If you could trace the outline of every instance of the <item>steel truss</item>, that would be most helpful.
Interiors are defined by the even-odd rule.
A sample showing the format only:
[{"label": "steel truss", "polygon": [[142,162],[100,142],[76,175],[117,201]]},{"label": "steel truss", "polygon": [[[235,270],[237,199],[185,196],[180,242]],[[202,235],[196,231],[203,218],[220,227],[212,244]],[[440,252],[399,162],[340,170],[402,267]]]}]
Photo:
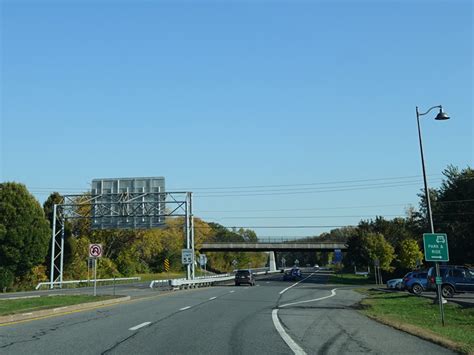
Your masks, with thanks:
[{"label": "steel truss", "polygon": [[[133,193],[125,192],[99,195],[64,195],[61,202],[53,206],[53,221],[51,249],[50,289],[57,283],[62,288],[63,276],[65,227],[67,219],[91,219],[95,220],[105,218],[112,219],[143,219],[147,218],[150,220],[158,218],[163,226],[166,217],[185,217],[186,248],[194,250],[194,221],[192,209],[192,192],[147,192]],[[119,229],[144,229],[158,227],[150,223],[149,227],[141,224],[136,228],[131,224],[125,224]],[[193,264],[187,265],[187,279],[194,279],[195,273],[194,260]]]}]

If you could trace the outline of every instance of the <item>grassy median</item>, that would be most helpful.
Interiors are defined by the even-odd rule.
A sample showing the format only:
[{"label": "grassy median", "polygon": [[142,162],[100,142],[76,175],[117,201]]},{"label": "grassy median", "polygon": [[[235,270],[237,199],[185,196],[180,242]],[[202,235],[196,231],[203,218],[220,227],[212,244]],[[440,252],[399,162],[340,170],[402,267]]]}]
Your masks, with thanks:
[{"label": "grassy median", "polygon": [[442,326],[440,318],[439,306],[430,299],[414,296],[410,294],[402,292],[385,292],[374,290],[360,289],[358,291],[368,296],[361,303],[361,311],[368,316],[381,322],[460,352],[467,354],[474,354],[474,307],[466,307],[450,302],[444,305],[445,315],[445,327]]},{"label": "grassy median", "polygon": [[2,300],[0,298],[0,316],[2,316],[20,313],[24,313],[47,309],[67,306],[84,303],[101,301],[116,298],[112,296],[101,296],[79,295],[75,295],[73,296],[48,296],[29,298]]}]

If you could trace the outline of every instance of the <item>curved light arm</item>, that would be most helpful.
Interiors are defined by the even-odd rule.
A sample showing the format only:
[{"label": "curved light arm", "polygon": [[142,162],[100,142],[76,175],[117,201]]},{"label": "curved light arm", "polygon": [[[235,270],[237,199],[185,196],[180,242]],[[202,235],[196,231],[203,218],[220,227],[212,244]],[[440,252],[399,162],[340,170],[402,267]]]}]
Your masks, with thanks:
[{"label": "curved light arm", "polygon": [[423,113],[419,113],[417,110],[418,116],[422,116],[427,114],[433,110],[433,109],[437,108],[442,109],[442,106],[440,105],[436,105],[438,106],[434,106],[430,108],[425,112]]}]

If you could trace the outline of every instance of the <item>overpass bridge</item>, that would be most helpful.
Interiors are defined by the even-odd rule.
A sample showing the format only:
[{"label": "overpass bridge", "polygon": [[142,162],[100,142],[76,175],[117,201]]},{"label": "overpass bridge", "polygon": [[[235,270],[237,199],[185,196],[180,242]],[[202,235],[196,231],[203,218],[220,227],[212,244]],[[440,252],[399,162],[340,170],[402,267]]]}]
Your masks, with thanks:
[{"label": "overpass bridge", "polygon": [[347,246],[345,242],[330,242],[324,241],[318,242],[307,240],[279,240],[269,239],[267,240],[259,240],[256,242],[209,242],[201,244],[201,246],[197,248],[201,253],[206,252],[246,252],[269,252],[269,263],[270,271],[276,271],[276,263],[275,252],[285,252],[324,251],[333,251],[336,249],[347,250]]},{"label": "overpass bridge", "polygon": [[228,251],[241,252],[245,251],[258,252],[262,251],[273,252],[287,252],[296,251],[300,252],[305,251],[334,251],[335,249],[346,250],[348,246],[343,242],[316,242],[294,241],[272,241],[247,242],[210,242],[204,243],[198,248],[201,252],[222,251]]}]

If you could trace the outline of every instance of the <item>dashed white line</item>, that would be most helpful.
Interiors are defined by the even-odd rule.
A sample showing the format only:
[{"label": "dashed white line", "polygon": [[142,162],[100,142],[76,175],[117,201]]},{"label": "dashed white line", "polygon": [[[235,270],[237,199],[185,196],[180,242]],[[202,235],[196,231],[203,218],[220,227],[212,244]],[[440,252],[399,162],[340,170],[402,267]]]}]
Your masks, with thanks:
[{"label": "dashed white line", "polygon": [[191,306],[188,306],[181,308],[178,310],[182,311],[186,310],[190,308],[191,308]]},{"label": "dashed white line", "polygon": [[150,322],[146,322],[142,323],[133,327],[129,328],[129,330],[133,331],[139,329],[148,325],[152,323]]},{"label": "dashed white line", "polygon": [[295,354],[300,355],[304,355],[306,354],[304,350],[297,344],[293,341],[293,340],[285,331],[279,320],[278,315],[278,309],[273,309],[272,314],[272,319],[275,327],[281,337],[290,348],[293,352]]},{"label": "dashed white line", "polygon": [[230,291],[230,293],[234,293],[236,291]]},{"label": "dashed white line", "polygon": [[218,297],[213,297],[209,298],[209,300],[213,300],[217,298]]}]

